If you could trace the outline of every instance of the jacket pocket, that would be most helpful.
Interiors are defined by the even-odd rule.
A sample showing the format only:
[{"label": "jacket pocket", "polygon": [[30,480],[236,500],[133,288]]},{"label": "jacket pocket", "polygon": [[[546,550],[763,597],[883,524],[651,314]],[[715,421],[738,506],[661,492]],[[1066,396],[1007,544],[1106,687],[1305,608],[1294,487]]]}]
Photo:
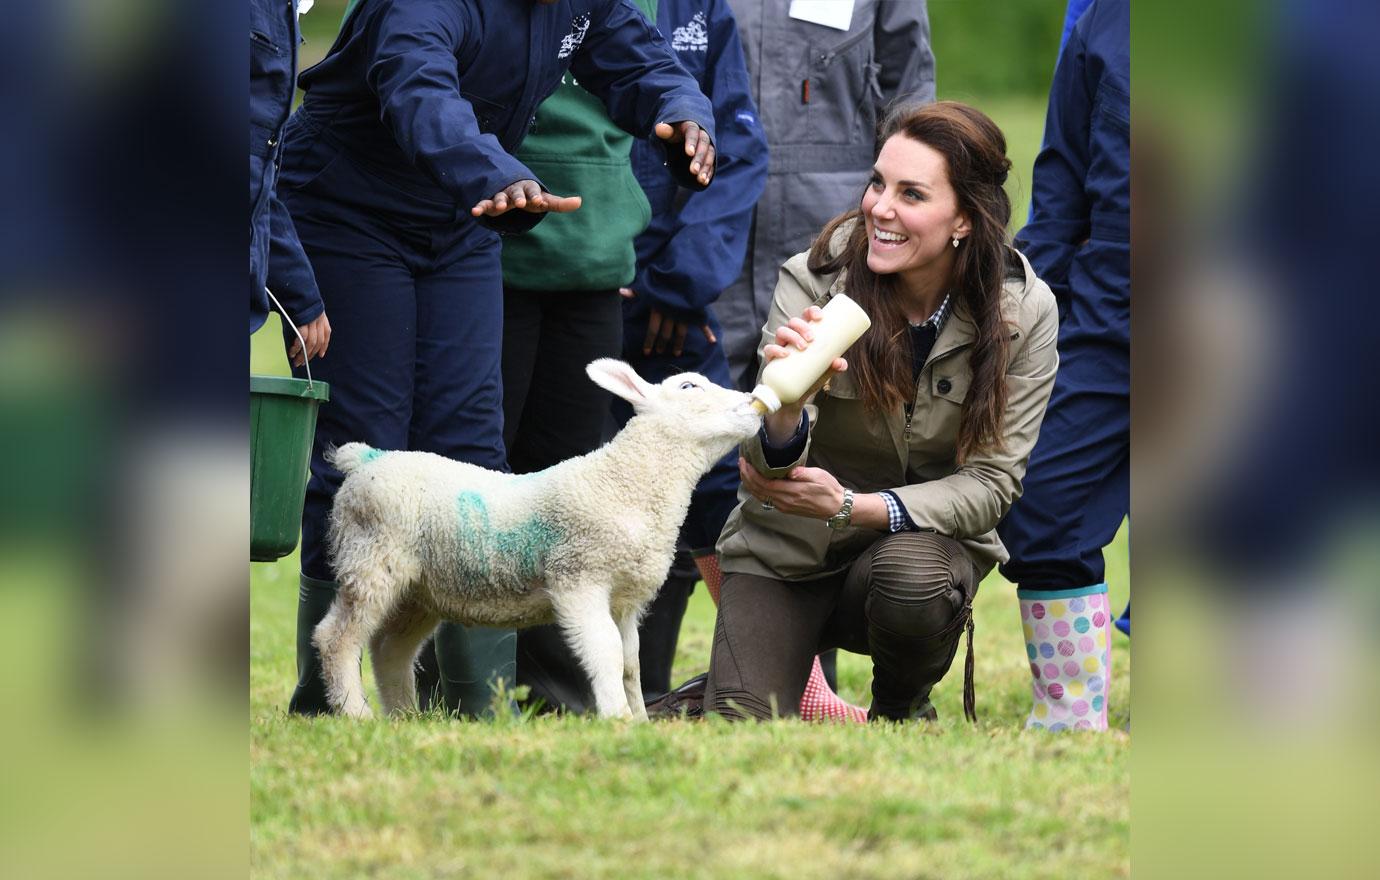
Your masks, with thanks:
[{"label": "jacket pocket", "polygon": [[962,370],[952,369],[958,364],[946,365],[940,363],[933,368],[930,383],[930,390],[933,397],[961,406],[966,398],[971,381],[971,375],[966,369]]}]

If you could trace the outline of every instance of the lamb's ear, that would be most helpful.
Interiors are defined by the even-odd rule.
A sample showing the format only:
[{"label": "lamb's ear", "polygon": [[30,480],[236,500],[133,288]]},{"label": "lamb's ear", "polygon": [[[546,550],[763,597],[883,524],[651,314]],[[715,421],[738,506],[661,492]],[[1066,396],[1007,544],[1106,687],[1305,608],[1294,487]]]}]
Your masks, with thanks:
[{"label": "lamb's ear", "polygon": [[640,377],[631,366],[622,361],[610,358],[601,358],[590,363],[587,367],[587,373],[596,384],[630,403],[637,409],[648,402],[652,386]]}]

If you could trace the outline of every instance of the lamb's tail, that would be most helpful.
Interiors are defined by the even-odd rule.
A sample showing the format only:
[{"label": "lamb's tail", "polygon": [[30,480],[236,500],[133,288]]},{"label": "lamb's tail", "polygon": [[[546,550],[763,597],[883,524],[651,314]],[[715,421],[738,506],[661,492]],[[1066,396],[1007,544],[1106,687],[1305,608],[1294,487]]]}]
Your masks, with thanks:
[{"label": "lamb's tail", "polygon": [[344,474],[348,475],[361,466],[377,458],[382,452],[357,441],[327,451],[325,454],[326,460]]}]

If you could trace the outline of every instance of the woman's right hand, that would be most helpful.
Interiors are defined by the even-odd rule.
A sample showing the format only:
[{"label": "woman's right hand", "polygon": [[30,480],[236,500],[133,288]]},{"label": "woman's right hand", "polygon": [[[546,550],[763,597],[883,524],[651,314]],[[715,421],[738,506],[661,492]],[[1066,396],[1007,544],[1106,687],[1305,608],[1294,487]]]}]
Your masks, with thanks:
[{"label": "woman's right hand", "polygon": [[[776,330],[775,343],[764,346],[762,355],[765,366],[775,359],[786,357],[792,349],[803,352],[814,339],[814,329],[810,326],[823,320],[823,310],[817,306],[809,306],[801,316],[793,318]],[[839,357],[834,359],[829,369],[806,394],[793,404],[783,405],[781,409],[766,418],[768,437],[775,443],[781,444],[790,439],[798,426],[804,408],[835,373],[846,371],[848,366],[845,358]]]}]

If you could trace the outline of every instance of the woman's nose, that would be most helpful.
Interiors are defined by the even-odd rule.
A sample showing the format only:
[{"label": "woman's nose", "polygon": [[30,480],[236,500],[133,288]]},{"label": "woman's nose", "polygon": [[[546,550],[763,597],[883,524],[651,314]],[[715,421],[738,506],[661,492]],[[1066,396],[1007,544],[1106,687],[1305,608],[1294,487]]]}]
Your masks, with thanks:
[{"label": "woman's nose", "polygon": [[872,216],[880,218],[887,216],[891,211],[891,201],[888,195],[882,194],[876,200],[871,210]]}]

